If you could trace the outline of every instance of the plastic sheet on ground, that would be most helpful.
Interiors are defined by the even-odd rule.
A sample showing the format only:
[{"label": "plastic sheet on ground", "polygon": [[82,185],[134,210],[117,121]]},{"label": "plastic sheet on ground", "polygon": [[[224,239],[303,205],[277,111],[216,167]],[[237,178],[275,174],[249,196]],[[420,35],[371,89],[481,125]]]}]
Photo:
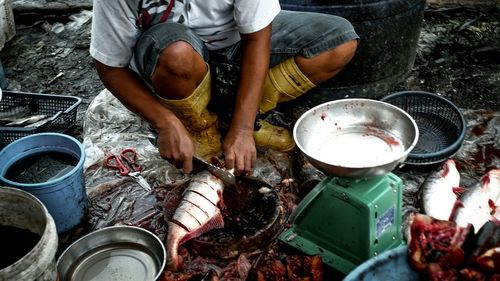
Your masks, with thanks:
[{"label": "plastic sheet on ground", "polygon": [[[168,213],[174,211],[176,206],[170,206],[167,202],[176,202],[176,198],[182,193],[177,188],[183,188],[190,179],[192,175],[187,175],[159,156],[158,149],[150,142],[155,136],[150,130],[148,124],[129,110],[107,90],[103,90],[92,102],[86,111],[83,129],[84,136],[83,141],[86,153],[86,160],[84,164],[85,179],[90,202],[88,219],[91,229],[96,229],[117,224],[143,225],[160,216],[168,217]],[[106,156],[112,154],[118,155],[124,148],[133,148],[138,154],[137,163],[143,167],[142,175],[154,190],[147,192],[136,182],[132,178],[119,176],[116,171],[105,167],[104,162]],[[268,151],[259,156],[253,175],[264,180],[272,186],[278,185],[282,180],[281,172],[287,172],[291,165],[291,158],[286,154],[272,151]],[[157,233],[165,231],[158,225],[153,225],[151,230]]]},{"label": "plastic sheet on ground", "polygon": [[105,157],[110,154],[118,155],[122,149],[132,148],[137,152],[138,156],[137,163],[141,165],[144,170],[140,173],[148,182],[152,186],[168,185],[178,181],[184,181],[188,180],[187,176],[168,162],[160,157],[157,148],[151,143],[150,139],[155,137],[149,129],[149,125],[136,115],[129,110],[107,90],[103,90],[95,98],[89,106],[86,112],[83,128],[83,142],[86,154],[86,160],[84,164],[84,168],[86,181],[86,186],[89,191],[98,184],[119,178],[116,174],[116,170],[111,170],[103,166]]}]

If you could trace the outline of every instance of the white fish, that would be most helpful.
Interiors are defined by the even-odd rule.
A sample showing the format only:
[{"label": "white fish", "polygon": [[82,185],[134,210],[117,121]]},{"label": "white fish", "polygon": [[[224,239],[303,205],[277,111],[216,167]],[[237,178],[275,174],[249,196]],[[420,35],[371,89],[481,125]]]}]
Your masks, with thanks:
[{"label": "white fish", "polygon": [[461,202],[453,215],[453,220],[460,226],[464,226],[470,223],[474,226],[476,234],[482,226],[489,220],[492,219],[492,215],[495,211],[494,203],[500,201],[500,169],[493,169],[481,177],[480,181],[467,190],[460,199]]},{"label": "white fish", "polygon": [[166,239],[167,263],[167,269],[174,271],[178,271],[180,264],[180,260],[178,254],[178,247],[183,243],[215,228],[222,228],[224,225],[222,215],[218,206],[222,206],[222,194],[224,187],[223,181],[214,176],[209,171],[204,171],[195,175],[184,192],[183,197],[171,220],[168,223],[168,231]]},{"label": "white fish", "polygon": [[33,115],[17,119],[13,121],[6,124],[5,126],[22,126],[31,124],[47,118],[47,115],[41,114],[39,115]]},{"label": "white fish", "polygon": [[0,112],[0,121],[3,122],[10,122],[20,118],[26,117],[25,116],[30,113],[30,109],[29,106],[25,105],[19,105],[17,106],[16,106],[5,108],[1,111]]},{"label": "white fish", "polygon": [[26,125],[25,128],[37,128],[42,126],[50,122],[51,122],[60,116],[61,113],[62,115],[62,111],[58,111],[56,114],[51,117],[45,118],[33,123]]},{"label": "white fish", "polygon": [[492,212],[492,217],[491,219],[495,221],[500,223],[500,206],[497,204],[500,204],[500,201],[496,203],[496,207],[493,213]]},{"label": "white fish", "polygon": [[493,221],[500,223],[500,194],[497,199],[498,200],[494,202],[490,202],[490,207],[492,208],[491,219]]},{"label": "white fish", "polygon": [[426,214],[436,219],[443,220],[449,220],[452,211],[457,199],[456,190],[459,186],[460,180],[460,175],[453,160],[449,158],[442,166],[439,170],[430,174],[424,182],[422,188],[422,202],[423,208]]}]

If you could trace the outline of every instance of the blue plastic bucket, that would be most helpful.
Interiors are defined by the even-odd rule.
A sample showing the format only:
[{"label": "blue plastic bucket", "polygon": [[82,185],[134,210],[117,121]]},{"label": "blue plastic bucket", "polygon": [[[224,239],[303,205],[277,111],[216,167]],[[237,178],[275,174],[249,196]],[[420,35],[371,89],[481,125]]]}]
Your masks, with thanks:
[{"label": "blue plastic bucket", "polygon": [[408,248],[405,244],[387,251],[364,262],[347,275],[342,281],[398,281],[402,280],[409,281],[423,281],[428,279],[425,276],[412,269],[408,262]]},{"label": "blue plastic bucket", "polygon": [[[73,228],[81,222],[87,210],[88,204],[83,173],[83,166],[85,159],[85,151],[82,144],[74,138],[65,134],[55,133],[40,133],[21,138],[13,142],[0,151],[0,183],[3,185],[21,189],[32,194],[36,197],[45,205],[55,222],[58,234],[63,233]],[[29,159],[30,156],[37,155],[43,155],[50,153],[57,153],[67,155],[75,159],[76,165],[69,166],[62,172],[44,182],[28,183],[20,181],[13,181],[10,177],[6,179],[6,175],[10,168],[22,163],[23,159]]]}]

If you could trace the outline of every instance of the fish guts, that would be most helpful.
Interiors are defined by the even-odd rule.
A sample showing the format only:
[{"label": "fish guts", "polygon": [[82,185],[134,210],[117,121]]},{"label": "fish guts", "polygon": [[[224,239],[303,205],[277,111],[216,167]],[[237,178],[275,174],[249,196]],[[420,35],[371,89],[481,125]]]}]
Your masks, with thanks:
[{"label": "fish guts", "polygon": [[195,175],[184,192],[181,201],[172,218],[168,223],[168,231],[166,239],[167,263],[167,269],[171,271],[178,271],[180,264],[180,259],[178,255],[178,247],[183,243],[215,228],[222,228],[224,224],[221,212],[218,206],[223,206],[222,201],[222,194],[224,185],[222,181],[206,170]]}]

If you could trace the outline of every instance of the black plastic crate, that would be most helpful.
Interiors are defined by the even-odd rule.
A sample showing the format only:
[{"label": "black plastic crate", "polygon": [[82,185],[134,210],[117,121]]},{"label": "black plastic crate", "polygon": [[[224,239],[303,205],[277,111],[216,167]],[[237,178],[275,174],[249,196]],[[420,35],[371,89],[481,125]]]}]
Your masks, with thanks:
[{"label": "black plastic crate", "polygon": [[81,102],[81,98],[70,96],[21,92],[13,91],[3,91],[3,97],[0,103],[0,114],[20,107],[29,108],[29,115],[38,115],[42,114],[52,119],[46,123],[34,128],[18,127],[0,126],[0,149],[12,142],[22,137],[37,133],[48,132],[55,132],[62,133],[69,130],[75,125],[77,109]]}]

